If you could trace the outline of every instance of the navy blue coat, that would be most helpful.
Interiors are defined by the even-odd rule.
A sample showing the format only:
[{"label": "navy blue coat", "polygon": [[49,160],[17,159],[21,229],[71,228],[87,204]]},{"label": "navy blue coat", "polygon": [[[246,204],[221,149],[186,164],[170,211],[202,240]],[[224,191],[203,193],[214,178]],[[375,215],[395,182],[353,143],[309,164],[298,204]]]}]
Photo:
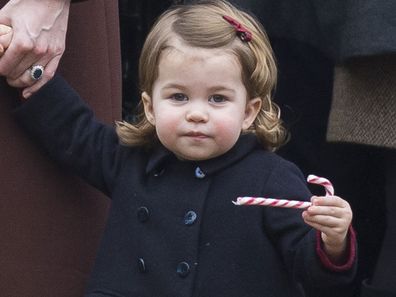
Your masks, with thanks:
[{"label": "navy blue coat", "polygon": [[303,222],[300,210],[245,206],[236,206],[231,202],[239,196],[259,196],[306,200],[312,196],[306,186],[304,178],[296,166],[273,153],[263,150],[253,135],[241,136],[237,143],[229,152],[215,159],[199,162],[181,161],[160,145],[151,150],[120,146],[114,128],[96,121],[92,113],[79,97],[60,77],[56,77],[16,110],[18,120],[46,149],[50,155],[113,199],[107,226],[98,253],[97,259],[87,291],[89,297],[109,296],[126,297],[220,297],[257,297],[261,296],[282,297],[303,296],[301,286],[317,287],[318,292],[350,283],[355,273],[354,254],[349,257],[348,263],[337,272],[325,267],[323,263],[325,259],[318,256],[316,232]]}]

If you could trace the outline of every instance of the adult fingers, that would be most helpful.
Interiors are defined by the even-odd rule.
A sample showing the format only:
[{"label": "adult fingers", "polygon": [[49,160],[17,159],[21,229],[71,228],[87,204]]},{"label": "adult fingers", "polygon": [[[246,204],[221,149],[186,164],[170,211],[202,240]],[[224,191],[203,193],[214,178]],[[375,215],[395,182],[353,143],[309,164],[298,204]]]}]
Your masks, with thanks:
[{"label": "adult fingers", "polygon": [[[21,76],[24,71],[30,66],[21,65],[21,62],[24,58],[26,54],[29,50],[28,45],[21,45],[13,41],[10,46],[4,53],[4,54],[0,60],[0,75],[8,77],[12,79],[16,79],[17,77]],[[20,74],[15,76],[16,71]]]},{"label": "adult fingers", "polygon": [[[32,67],[27,68],[20,76],[14,79],[10,77],[7,77],[7,81],[9,85],[18,88],[23,88],[30,87],[44,80],[49,81],[47,80],[49,79],[46,80],[47,74],[46,68],[50,61],[46,60],[39,60],[34,66],[41,66],[42,66],[44,70],[41,74],[40,78],[35,80],[32,76]],[[36,67],[36,71],[37,71],[35,74],[36,76],[41,73],[37,70],[37,67]]]},{"label": "adult fingers", "polygon": [[0,75],[5,76],[11,80],[15,80],[19,77],[23,75],[26,70],[40,61],[45,60],[49,61],[60,53],[64,51],[70,1],[51,1],[51,5],[48,5],[48,1],[26,0],[23,1],[11,0],[0,10],[0,24],[4,24],[12,26],[13,30],[13,37],[10,45],[8,49],[0,60]]},{"label": "adult fingers", "polygon": [[[42,65],[43,61],[48,61],[52,58],[53,54],[47,45],[38,43],[35,44],[28,42],[24,44],[25,45],[12,43],[10,47],[6,52],[5,55],[9,52],[7,51],[15,50],[15,54],[20,56],[18,63],[14,67],[8,74],[7,77],[11,79],[16,79],[24,74],[27,69],[34,65]],[[12,49],[12,45],[16,45],[13,47]],[[19,48],[14,48],[19,46]]]},{"label": "adult fingers", "polygon": [[27,98],[37,91],[46,83],[51,79],[52,79],[60,62],[61,56],[60,54],[59,56],[55,57],[50,61],[48,63],[45,68],[42,78],[34,84],[29,87],[25,88],[22,93],[23,98]]}]

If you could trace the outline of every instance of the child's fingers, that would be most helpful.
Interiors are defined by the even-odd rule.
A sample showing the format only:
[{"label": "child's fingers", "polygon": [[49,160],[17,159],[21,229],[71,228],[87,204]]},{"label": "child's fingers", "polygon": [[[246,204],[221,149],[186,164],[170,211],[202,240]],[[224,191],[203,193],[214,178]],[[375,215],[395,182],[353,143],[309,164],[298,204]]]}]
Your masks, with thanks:
[{"label": "child's fingers", "polygon": [[322,239],[325,244],[333,246],[339,246],[344,243],[350,225],[352,220],[352,211],[348,202],[337,196],[331,196],[319,197],[315,196],[311,198],[312,205],[301,214],[306,224],[321,232]]},{"label": "child's fingers", "polygon": [[12,31],[11,27],[1,24],[0,25],[0,58],[4,53],[6,48],[8,48],[12,38]]},{"label": "child's fingers", "polygon": [[0,43],[4,49],[8,48],[11,42],[12,38],[12,33],[8,33],[10,34],[1,35],[0,33]]},{"label": "child's fingers", "polygon": [[329,206],[310,206],[305,212],[307,216],[318,219],[327,217],[336,219],[351,220],[352,218],[352,212],[349,208],[345,208]]},{"label": "child's fingers", "polygon": [[350,225],[350,222],[343,221],[337,220],[339,221],[335,221],[335,219],[331,220],[327,220],[323,221],[314,219],[312,220],[308,218],[304,218],[305,223],[324,234],[326,238],[330,238],[331,241],[342,241],[346,235],[347,232]]},{"label": "child's fingers", "polygon": [[[352,220],[352,212],[350,208],[348,203],[337,203],[341,201],[334,203],[338,206],[327,206],[332,203],[328,203],[327,200],[324,206],[319,206],[318,203],[310,207],[301,214],[306,224],[310,225],[312,227],[321,232],[326,239],[326,242],[330,242],[335,243],[343,241],[345,237]],[[318,198],[329,198],[327,197],[315,197]],[[342,205],[345,207],[340,207],[337,205]]]},{"label": "child's fingers", "polygon": [[306,224],[307,224],[319,231],[325,234],[334,240],[338,241],[344,237],[349,227],[351,222],[348,220],[339,219],[332,217],[320,217],[316,216],[314,217],[310,217],[306,215],[303,215],[303,218]]},{"label": "child's fingers", "polygon": [[323,233],[327,234],[336,233],[338,231],[338,233],[342,233],[343,231],[344,230],[340,230],[335,231],[334,228],[335,227],[326,226],[328,225],[323,225],[319,223],[313,221],[309,221],[305,220],[306,223],[315,229]]},{"label": "child's fingers", "polygon": [[308,214],[313,216],[316,215],[323,215],[335,217],[342,217],[346,211],[345,209],[335,206],[311,206],[306,210]]},{"label": "child's fingers", "polygon": [[313,223],[309,225],[321,233],[321,237],[323,242],[328,246],[334,246],[332,247],[340,246],[344,244],[348,233],[349,228],[335,228],[321,225],[316,223]]},{"label": "child's fingers", "polygon": [[3,24],[0,24],[0,35],[3,35],[11,32],[12,31],[11,27]]},{"label": "child's fingers", "polygon": [[337,196],[314,196],[310,198],[313,205],[322,206],[330,206],[345,207],[349,207],[349,203],[345,200]]},{"label": "child's fingers", "polygon": [[303,218],[308,224],[312,225],[313,223],[328,227],[334,228],[338,228],[343,229],[348,228],[352,220],[352,211],[348,202],[339,197],[335,196],[329,197],[311,197],[312,205],[307,209],[303,213]]},{"label": "child's fingers", "polygon": [[308,212],[304,212],[303,215],[304,221],[311,224],[312,223],[319,224],[324,226],[335,227],[339,226],[344,220],[341,218],[336,217],[327,215],[309,215]]},{"label": "child's fingers", "polygon": [[333,216],[337,217],[352,216],[352,211],[350,206],[348,202],[339,197],[335,196],[317,197],[315,196],[311,198],[312,205],[307,209],[309,214],[314,215],[321,215],[319,214]]}]

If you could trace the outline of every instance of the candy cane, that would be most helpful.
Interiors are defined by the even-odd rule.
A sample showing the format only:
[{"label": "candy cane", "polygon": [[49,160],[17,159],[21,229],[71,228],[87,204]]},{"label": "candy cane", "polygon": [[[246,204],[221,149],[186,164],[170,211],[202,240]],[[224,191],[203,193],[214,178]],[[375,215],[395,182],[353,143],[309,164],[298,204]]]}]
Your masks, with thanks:
[{"label": "candy cane", "polygon": [[274,207],[293,208],[297,208],[301,209],[308,208],[311,204],[311,202],[303,201],[292,200],[280,199],[271,198],[251,197],[238,197],[236,201],[231,201],[236,205],[249,205],[270,206]]},{"label": "candy cane", "polygon": [[333,196],[334,194],[334,189],[332,184],[328,179],[321,177],[316,176],[311,174],[307,178],[307,180],[309,183],[321,185],[325,188],[326,194],[326,196]]},{"label": "candy cane", "polygon": [[[277,207],[290,208],[303,209],[307,208],[311,206],[311,202],[305,201],[289,200],[283,199],[267,198],[246,196],[244,197],[238,197],[236,201],[231,201],[236,205],[255,205]],[[309,183],[322,185],[326,191],[326,196],[334,195],[334,189],[331,183],[328,179],[320,177],[313,175],[309,175],[307,179]]]}]

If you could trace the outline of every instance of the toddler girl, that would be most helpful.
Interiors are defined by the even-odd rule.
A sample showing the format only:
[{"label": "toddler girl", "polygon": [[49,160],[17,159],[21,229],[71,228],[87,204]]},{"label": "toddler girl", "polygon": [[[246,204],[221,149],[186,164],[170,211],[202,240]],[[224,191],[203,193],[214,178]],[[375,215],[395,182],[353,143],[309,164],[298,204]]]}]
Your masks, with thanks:
[{"label": "toddler girl", "polygon": [[[57,76],[22,103],[15,113],[18,120],[45,148],[51,156],[112,198],[108,222],[85,296],[150,297],[201,296],[253,297],[266,296],[290,297],[304,296],[303,287],[320,295],[330,289],[344,287],[352,281],[356,269],[355,238],[351,225],[352,213],[348,203],[339,197],[311,197],[303,176],[296,166],[272,153],[285,139],[285,132],[280,121],[278,108],[270,98],[276,82],[276,67],[269,42],[261,26],[253,17],[224,1],[208,1],[201,3],[170,8],[158,19],[148,36],[142,51],[139,71],[142,96],[139,114],[135,123],[118,122],[115,129],[96,120],[91,111],[61,77]],[[249,206],[236,206],[231,202],[239,196],[260,196],[312,201],[313,205],[305,211]]]}]

